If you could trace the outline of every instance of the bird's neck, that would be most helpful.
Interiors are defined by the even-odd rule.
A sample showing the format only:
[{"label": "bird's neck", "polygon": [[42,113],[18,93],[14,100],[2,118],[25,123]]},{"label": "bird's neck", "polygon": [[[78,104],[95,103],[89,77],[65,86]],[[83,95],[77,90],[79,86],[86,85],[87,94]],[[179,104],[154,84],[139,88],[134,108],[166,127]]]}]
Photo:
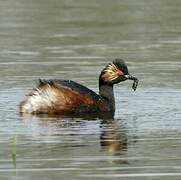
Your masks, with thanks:
[{"label": "bird's neck", "polygon": [[113,87],[112,85],[105,85],[105,84],[103,85],[99,84],[99,95],[108,101],[109,106],[111,111],[114,113],[115,111],[115,101]]}]

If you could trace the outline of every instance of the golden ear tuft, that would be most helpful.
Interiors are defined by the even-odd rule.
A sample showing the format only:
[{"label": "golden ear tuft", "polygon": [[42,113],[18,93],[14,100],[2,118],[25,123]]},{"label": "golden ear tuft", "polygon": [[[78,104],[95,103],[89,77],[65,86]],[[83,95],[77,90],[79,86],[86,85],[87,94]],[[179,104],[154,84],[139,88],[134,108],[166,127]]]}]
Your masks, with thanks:
[{"label": "golden ear tuft", "polygon": [[122,71],[113,63],[112,63],[108,65],[103,71],[102,79],[105,81],[112,81],[119,77],[120,76],[124,75],[123,71]]}]

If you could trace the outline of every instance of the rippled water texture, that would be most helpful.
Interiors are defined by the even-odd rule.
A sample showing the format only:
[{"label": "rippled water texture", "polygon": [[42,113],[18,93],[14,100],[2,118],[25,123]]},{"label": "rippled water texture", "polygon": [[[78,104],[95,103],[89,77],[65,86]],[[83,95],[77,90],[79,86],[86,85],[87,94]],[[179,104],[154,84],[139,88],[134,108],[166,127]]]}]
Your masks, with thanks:
[{"label": "rippled water texture", "polygon": [[[1,113],[0,118],[0,179],[24,179],[28,180],[37,179],[41,180],[58,179],[67,180],[84,179],[132,179],[137,180],[152,179],[161,180],[181,180],[181,80],[181,0],[136,0],[117,0],[113,1],[107,0],[97,1],[73,0],[33,0],[29,1],[17,0],[1,0],[0,5],[0,106]],[[36,83],[38,78],[50,78],[71,79],[89,87],[97,92],[98,88],[97,83],[100,70],[115,57],[126,59],[130,72],[140,79],[140,83],[136,93],[131,90],[131,82],[125,82],[115,86],[116,104],[116,114],[114,120],[70,118],[42,117],[27,116],[23,117],[19,116],[18,104]],[[11,157],[14,152],[15,156]]]}]

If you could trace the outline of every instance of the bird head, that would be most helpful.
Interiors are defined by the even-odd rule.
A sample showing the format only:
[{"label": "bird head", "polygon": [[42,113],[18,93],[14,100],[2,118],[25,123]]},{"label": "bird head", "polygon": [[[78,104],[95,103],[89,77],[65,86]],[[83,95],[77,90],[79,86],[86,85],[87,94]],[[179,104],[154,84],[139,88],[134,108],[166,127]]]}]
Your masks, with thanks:
[{"label": "bird head", "polygon": [[133,80],[133,87],[132,85],[133,90],[136,90],[138,83],[138,79],[135,77],[129,74],[127,66],[123,59],[115,59],[113,62],[108,64],[102,71],[99,78],[99,83],[102,85],[113,85],[121,82],[127,80]]}]

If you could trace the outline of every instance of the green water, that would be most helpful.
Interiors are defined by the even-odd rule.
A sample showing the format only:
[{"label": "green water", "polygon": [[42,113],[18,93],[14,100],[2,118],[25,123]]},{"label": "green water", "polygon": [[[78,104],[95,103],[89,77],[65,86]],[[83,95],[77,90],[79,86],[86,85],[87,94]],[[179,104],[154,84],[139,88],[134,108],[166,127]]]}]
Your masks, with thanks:
[{"label": "green water", "polygon": [[[35,0],[28,1],[18,0],[1,0],[0,5],[0,109],[0,179],[24,179],[28,180],[35,179],[45,180],[54,179],[70,180],[81,179],[109,179],[142,180],[146,179],[167,180],[181,179],[181,103],[181,21],[180,0],[119,0],[104,0],[100,1],[70,0]],[[98,92],[97,84],[99,73],[105,65],[117,57],[125,59],[131,73],[141,80],[137,91],[133,92],[131,88],[131,82],[125,82],[115,86],[116,106],[115,121],[105,121],[101,119],[59,118],[36,117],[30,116],[20,117],[18,107],[19,103],[35,84],[38,78],[50,78],[71,79],[84,85]],[[12,158],[12,152],[15,147],[14,140],[16,136],[16,163]]]}]

